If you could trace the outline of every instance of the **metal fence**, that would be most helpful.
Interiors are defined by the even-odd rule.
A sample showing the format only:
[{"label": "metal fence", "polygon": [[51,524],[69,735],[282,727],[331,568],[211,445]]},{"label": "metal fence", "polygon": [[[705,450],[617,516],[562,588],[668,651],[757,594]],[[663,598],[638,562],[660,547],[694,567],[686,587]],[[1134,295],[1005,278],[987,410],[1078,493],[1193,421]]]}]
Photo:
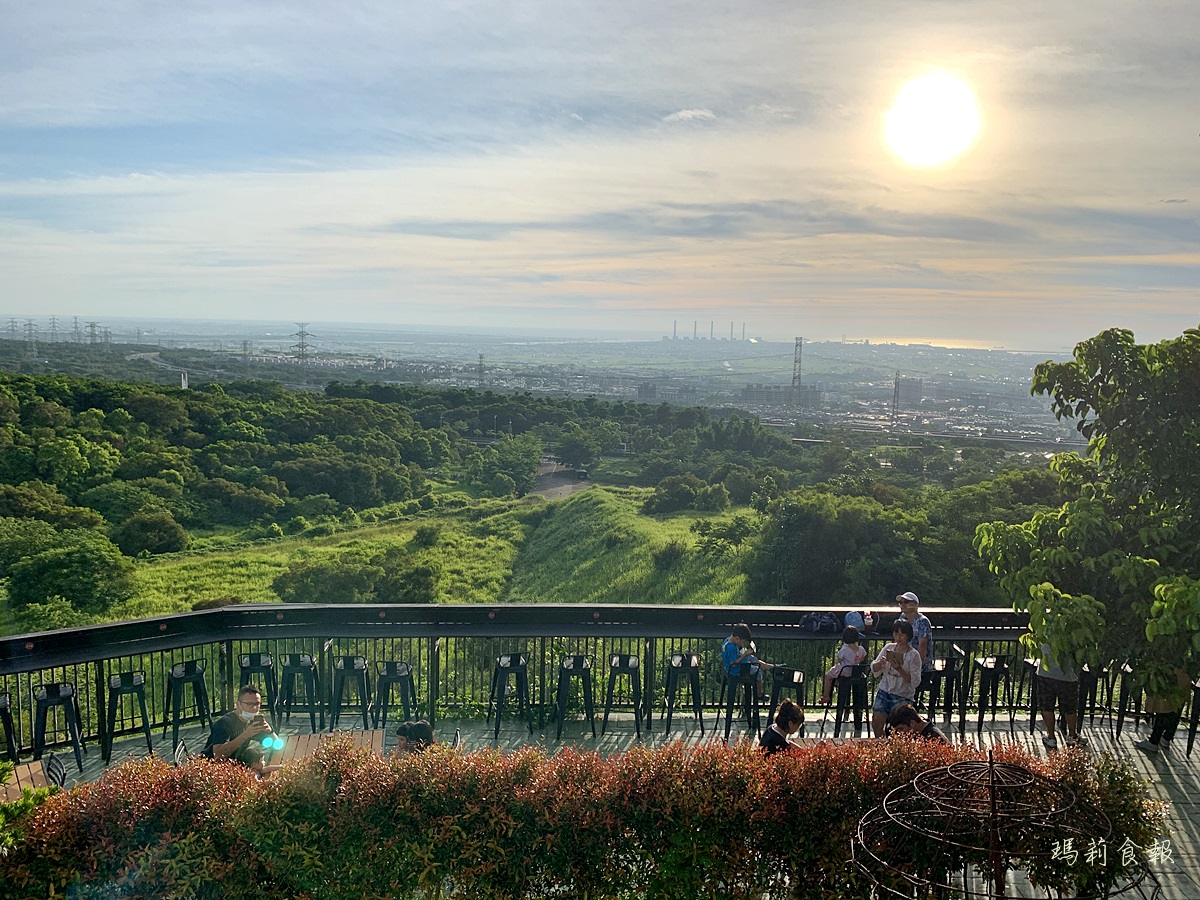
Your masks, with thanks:
[{"label": "metal fence", "polygon": [[[420,713],[431,718],[484,716],[497,656],[516,651],[527,655],[532,713],[542,725],[552,716],[560,661],[564,656],[585,655],[592,661],[597,707],[604,702],[612,654],[639,656],[643,710],[656,723],[664,705],[665,666],[673,653],[695,653],[702,659],[703,704],[715,708],[721,701],[720,645],[737,621],[750,625],[761,657],[805,672],[804,702],[812,704],[820,694],[822,676],[837,649],[840,635],[807,631],[800,622],[808,612],[846,611],[790,607],[604,606],[569,604],[494,605],[250,605],[0,639],[0,693],[8,691],[19,750],[32,750],[34,693],[43,682],[70,682],[76,686],[83,740],[103,740],[107,729],[109,676],[120,672],[143,671],[152,729],[171,726],[164,710],[171,666],[190,660],[205,659],[205,680],[214,713],[230,708],[241,679],[240,657],[246,653],[269,652],[277,663],[288,653],[311,654],[319,672],[321,712],[329,711],[332,667],[339,656],[366,657],[373,690],[376,662],[408,662],[413,668]],[[955,645],[964,652],[961,664],[969,674],[972,657],[1005,653],[1020,661],[1017,638],[1027,630],[1027,617],[1004,609],[926,608],[933,623],[937,655],[950,655]],[[131,697],[119,698],[113,733],[132,733],[142,726]],[[48,746],[68,740],[62,711],[53,709],[47,725]],[[631,708],[633,695],[628,677],[617,681],[613,707]],[[196,721],[199,712],[190,691],[180,712],[181,722]],[[868,635],[870,642],[886,640],[893,617],[884,615],[880,634]],[[1007,698],[1010,707],[1026,702],[1022,694]],[[963,708],[974,701],[966,693],[960,698]]]}]

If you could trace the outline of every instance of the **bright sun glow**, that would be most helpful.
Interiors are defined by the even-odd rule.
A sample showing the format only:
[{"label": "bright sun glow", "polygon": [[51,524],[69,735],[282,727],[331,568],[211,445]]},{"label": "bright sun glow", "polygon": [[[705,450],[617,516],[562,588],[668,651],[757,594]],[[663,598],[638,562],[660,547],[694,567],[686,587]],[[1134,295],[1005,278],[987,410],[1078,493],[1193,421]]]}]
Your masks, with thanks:
[{"label": "bright sun glow", "polygon": [[983,126],[976,98],[970,86],[960,78],[947,73],[932,73],[911,80],[902,87],[885,116],[884,136],[887,147],[904,163],[917,168],[931,168],[948,163],[966,152],[976,140]]}]

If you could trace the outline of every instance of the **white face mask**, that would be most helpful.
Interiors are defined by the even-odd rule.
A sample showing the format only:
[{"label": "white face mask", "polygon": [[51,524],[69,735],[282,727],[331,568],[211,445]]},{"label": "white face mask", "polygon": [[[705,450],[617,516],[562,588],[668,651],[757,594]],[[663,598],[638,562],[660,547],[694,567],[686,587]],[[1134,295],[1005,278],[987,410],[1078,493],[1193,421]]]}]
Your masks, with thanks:
[{"label": "white face mask", "polygon": [[252,712],[240,711],[239,710],[238,714],[240,718],[244,721],[248,723],[254,719],[257,714]]}]

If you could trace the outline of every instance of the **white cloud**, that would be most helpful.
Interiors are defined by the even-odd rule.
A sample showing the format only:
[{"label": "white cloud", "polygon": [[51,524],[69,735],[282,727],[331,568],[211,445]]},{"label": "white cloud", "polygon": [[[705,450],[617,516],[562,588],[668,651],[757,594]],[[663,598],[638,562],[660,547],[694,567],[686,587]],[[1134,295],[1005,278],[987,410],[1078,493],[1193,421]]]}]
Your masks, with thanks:
[{"label": "white cloud", "polygon": [[717,117],[711,110],[702,108],[690,108],[680,110],[664,117],[663,121],[669,123],[690,123],[715,121]]}]

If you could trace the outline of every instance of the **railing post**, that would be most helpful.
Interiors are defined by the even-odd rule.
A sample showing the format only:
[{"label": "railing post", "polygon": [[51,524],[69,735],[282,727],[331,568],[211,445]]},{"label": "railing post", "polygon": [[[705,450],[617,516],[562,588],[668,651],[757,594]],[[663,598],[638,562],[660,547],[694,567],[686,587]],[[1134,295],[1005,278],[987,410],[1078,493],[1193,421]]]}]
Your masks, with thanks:
[{"label": "railing post", "polygon": [[645,652],[644,656],[645,662],[643,673],[643,709],[646,729],[647,733],[652,732],[652,725],[653,715],[656,666],[656,650],[654,638],[647,638],[645,642]]},{"label": "railing post", "polygon": [[545,729],[546,682],[546,639],[543,637],[538,642],[539,650],[539,729]]},{"label": "railing post", "polygon": [[220,659],[221,677],[221,688],[224,700],[223,710],[230,710],[234,708],[234,693],[235,687],[233,683],[233,640],[227,640],[220,643],[221,653]]},{"label": "railing post", "polygon": [[436,725],[436,710],[439,698],[440,670],[440,654],[441,638],[430,637],[429,642],[429,658],[427,678],[429,703],[429,715],[428,720],[431,726]]},{"label": "railing post", "polygon": [[[106,682],[104,674],[104,664],[102,660],[96,660],[94,664],[96,687],[96,705],[98,721],[97,728],[102,753],[107,749],[109,736],[107,730],[106,691]],[[79,726],[82,730],[82,722]]]}]

